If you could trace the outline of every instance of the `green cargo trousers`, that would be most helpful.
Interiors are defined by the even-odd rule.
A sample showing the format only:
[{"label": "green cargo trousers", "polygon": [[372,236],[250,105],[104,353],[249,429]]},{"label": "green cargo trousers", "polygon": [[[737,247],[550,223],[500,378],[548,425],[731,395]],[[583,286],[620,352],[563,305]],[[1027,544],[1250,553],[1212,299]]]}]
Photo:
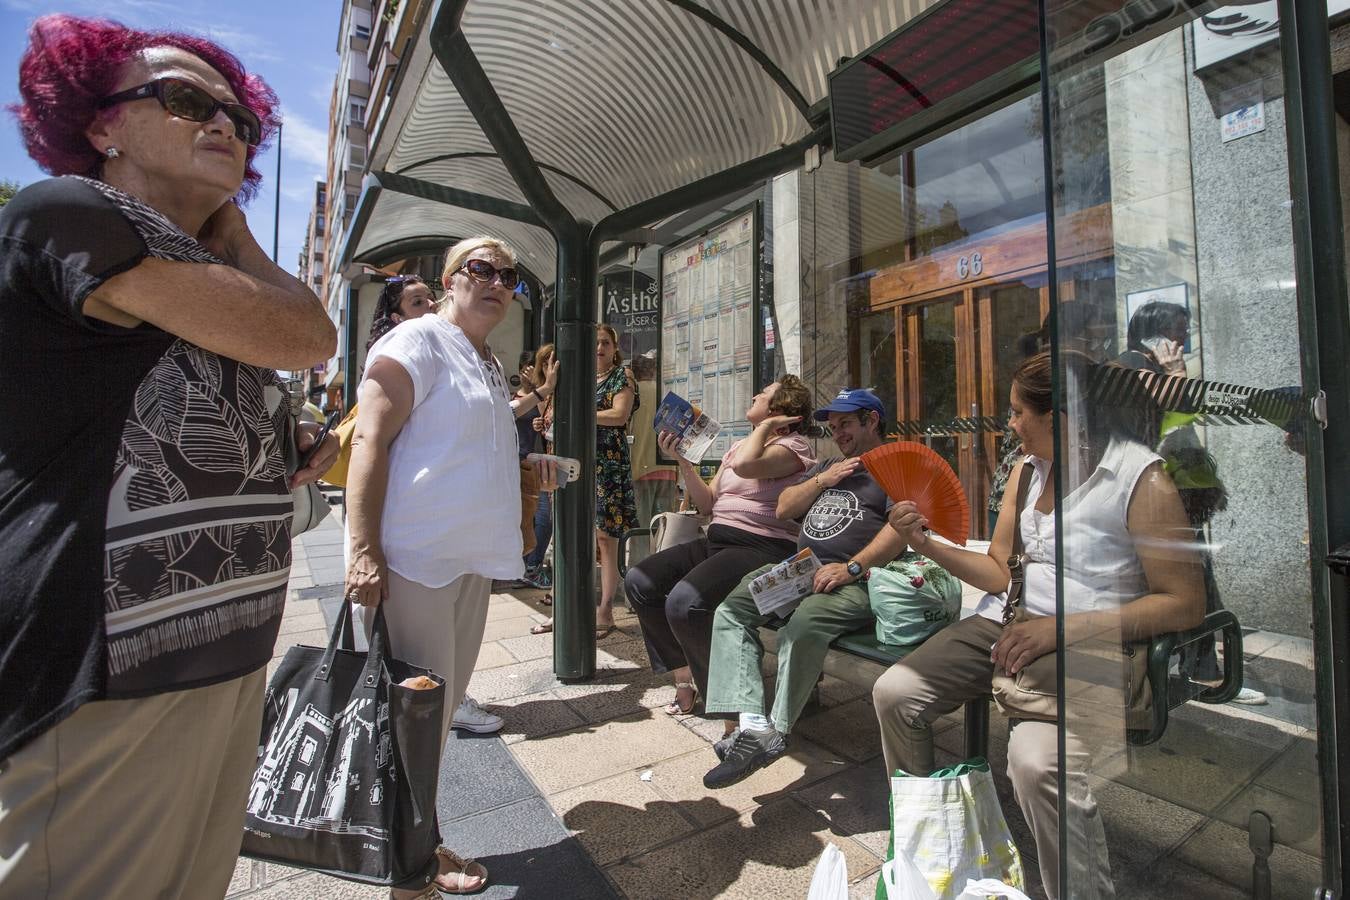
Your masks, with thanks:
[{"label": "green cargo trousers", "polygon": [[[829,594],[808,594],[792,614],[785,626],[778,631],[777,685],[770,719],[777,732],[788,733],[807,702],[822,670],[829,643],[839,636],[864,627],[873,620],[865,584],[858,583],[842,586]],[[749,582],[772,566],[764,566],[749,573],[717,608],[714,618],[706,707],[708,713],[765,714],[765,692],[761,666],[764,649],[757,629],[769,618],[760,614],[749,590]]]}]

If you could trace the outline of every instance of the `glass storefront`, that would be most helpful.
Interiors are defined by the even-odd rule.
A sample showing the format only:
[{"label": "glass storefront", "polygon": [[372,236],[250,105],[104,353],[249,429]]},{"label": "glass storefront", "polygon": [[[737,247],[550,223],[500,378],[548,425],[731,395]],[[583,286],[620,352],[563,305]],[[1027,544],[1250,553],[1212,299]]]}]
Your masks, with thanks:
[{"label": "glass storefront", "polygon": [[[882,161],[822,164],[775,181],[776,225],[801,241],[800,278],[776,281],[781,307],[786,291],[799,290],[801,370],[823,398],[843,386],[872,386],[885,401],[891,433],[930,445],[955,468],[971,503],[971,547],[991,538],[1001,495],[1000,462],[1019,457],[1007,426],[1014,371],[1029,357],[1054,347],[1055,434],[1041,517],[1063,644],[1060,749],[1065,763],[1057,852],[1048,877],[1062,897],[1248,896],[1273,883],[1272,896],[1312,896],[1323,876],[1309,529],[1304,428],[1293,231],[1278,40],[1212,65],[1196,65],[1196,20],[1179,18],[1144,42],[1054,64],[1046,83]],[[1033,872],[1046,866],[1022,810],[1010,792],[1003,804]],[[993,756],[1010,752],[1008,719],[994,715]],[[1082,36],[1081,11],[1070,11],[1046,33]],[[1109,500],[1119,514],[1111,529],[1091,520]],[[1102,680],[1118,696],[1113,713],[1102,712]],[[1135,693],[1133,715],[1126,717],[1119,697]],[[1161,653],[1148,676],[1148,652]]]}]

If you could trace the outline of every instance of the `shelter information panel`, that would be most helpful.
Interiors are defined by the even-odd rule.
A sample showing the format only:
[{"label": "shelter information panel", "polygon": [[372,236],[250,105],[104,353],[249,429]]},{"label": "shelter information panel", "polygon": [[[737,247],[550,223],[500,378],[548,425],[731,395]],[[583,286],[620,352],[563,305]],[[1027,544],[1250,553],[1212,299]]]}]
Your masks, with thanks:
[{"label": "shelter information panel", "polygon": [[724,426],[721,433],[708,450],[704,462],[719,462],[732,443],[748,435],[751,427],[744,416],[754,394],[754,359],[757,335],[755,327],[756,229],[755,208],[751,208],[683,243],[666,249],[661,256],[661,396],[672,390]]}]

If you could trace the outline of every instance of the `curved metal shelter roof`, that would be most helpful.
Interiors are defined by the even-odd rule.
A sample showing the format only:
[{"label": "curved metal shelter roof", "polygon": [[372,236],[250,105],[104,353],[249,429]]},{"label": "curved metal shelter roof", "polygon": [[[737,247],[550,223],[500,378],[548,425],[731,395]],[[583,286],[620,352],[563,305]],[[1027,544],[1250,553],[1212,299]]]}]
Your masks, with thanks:
[{"label": "curved metal shelter roof", "polygon": [[439,0],[407,56],[391,112],[372,152],[373,175],[383,188],[366,199],[348,241],[347,258],[364,258],[377,248],[425,234],[461,235],[490,230],[516,245],[523,264],[548,281],[557,248],[545,224],[472,209],[458,195],[436,194],[427,184],[522,206],[530,205],[466,99],[434,55],[436,40],[451,42],[442,54],[471,51],[529,156],[568,215],[592,223],[821,134],[826,119],[827,74],[844,58],[855,55],[911,20],[937,0],[516,0]]}]

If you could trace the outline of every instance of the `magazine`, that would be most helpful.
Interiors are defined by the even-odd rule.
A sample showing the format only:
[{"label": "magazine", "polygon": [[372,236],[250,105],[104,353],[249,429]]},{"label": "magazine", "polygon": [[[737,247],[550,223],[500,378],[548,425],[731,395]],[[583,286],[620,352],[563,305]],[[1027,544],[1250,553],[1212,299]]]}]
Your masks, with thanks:
[{"label": "magazine", "polygon": [[681,457],[696,464],[701,462],[722,428],[721,424],[707,415],[699,408],[673,392],[668,392],[662,401],[654,417],[653,428],[659,433],[665,431],[673,432],[680,437],[677,449]]},{"label": "magazine", "polygon": [[752,580],[750,584],[750,592],[761,615],[784,614],[791,611],[802,599],[812,593],[815,573],[821,568],[821,563],[812,550],[805,548]]}]

